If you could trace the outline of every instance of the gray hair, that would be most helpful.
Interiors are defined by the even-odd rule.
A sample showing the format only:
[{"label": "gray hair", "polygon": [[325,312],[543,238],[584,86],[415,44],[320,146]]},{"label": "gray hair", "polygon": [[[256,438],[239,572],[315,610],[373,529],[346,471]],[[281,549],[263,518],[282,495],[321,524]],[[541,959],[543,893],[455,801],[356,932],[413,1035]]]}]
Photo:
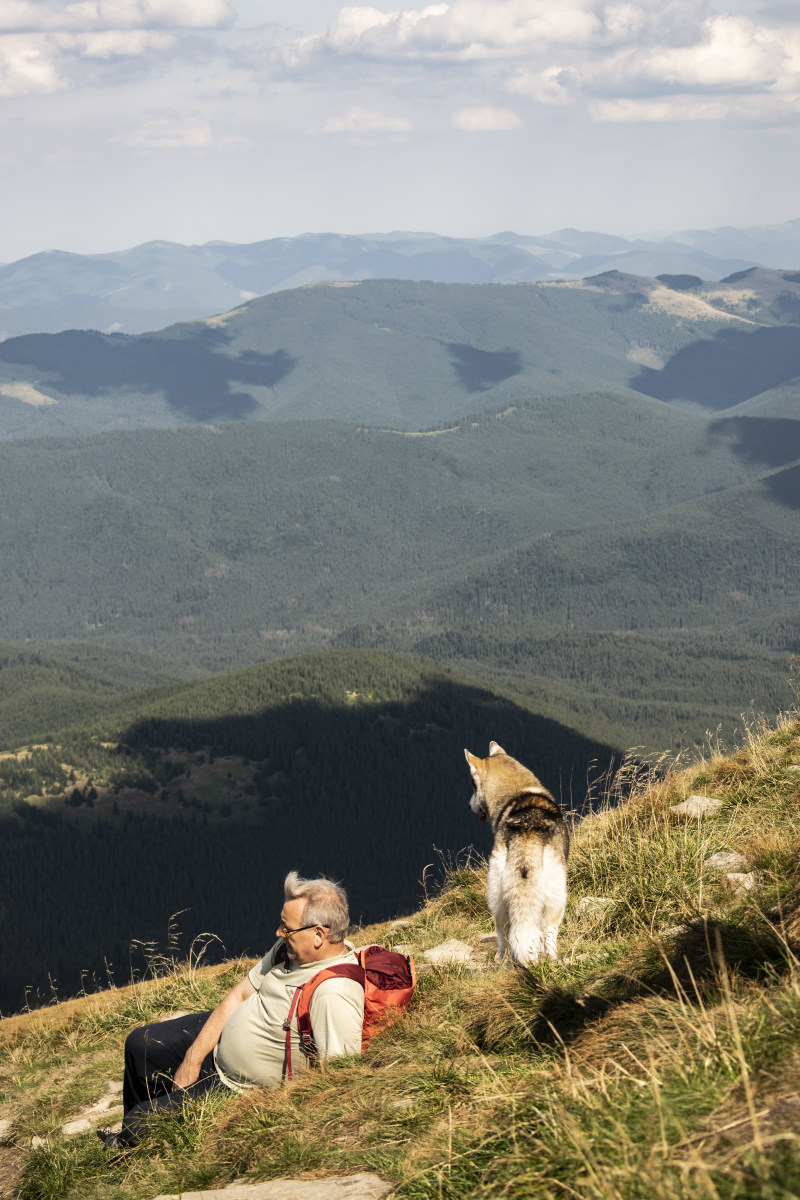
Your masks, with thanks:
[{"label": "gray hair", "polygon": [[308,924],[321,925],[328,929],[329,940],[333,943],[341,942],[346,935],[350,922],[347,896],[341,885],[325,877],[306,879],[300,876],[297,871],[292,871],[287,874],[284,883],[285,900],[306,899],[306,904],[303,910],[303,923]]}]

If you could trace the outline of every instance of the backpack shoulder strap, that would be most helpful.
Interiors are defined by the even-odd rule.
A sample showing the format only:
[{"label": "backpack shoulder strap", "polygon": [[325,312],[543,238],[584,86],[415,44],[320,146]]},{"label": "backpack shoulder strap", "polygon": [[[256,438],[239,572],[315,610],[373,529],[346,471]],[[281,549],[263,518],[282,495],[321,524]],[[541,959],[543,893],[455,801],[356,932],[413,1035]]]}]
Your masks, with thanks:
[{"label": "backpack shoulder strap", "polygon": [[286,1032],[286,1078],[291,1081],[291,1023],[296,1007],[297,1019],[297,1027],[304,1053],[310,1058],[316,1055],[316,1048],[314,1042],[309,1010],[312,997],[318,986],[328,979],[340,977],[351,979],[365,987],[365,970],[361,964],[344,964],[320,969],[305,985],[296,989],[288,1017],[283,1027]]}]

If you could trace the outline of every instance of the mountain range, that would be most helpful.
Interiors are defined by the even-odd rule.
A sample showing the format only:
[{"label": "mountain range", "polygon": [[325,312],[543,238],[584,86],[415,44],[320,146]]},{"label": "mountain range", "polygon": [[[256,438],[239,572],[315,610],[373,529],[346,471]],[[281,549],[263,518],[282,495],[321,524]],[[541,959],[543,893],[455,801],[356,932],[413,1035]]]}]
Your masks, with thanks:
[{"label": "mountain range", "polygon": [[[241,300],[228,312],[142,334],[39,330],[0,342],[0,872],[0,924],[8,932],[0,1006],[20,1007],[26,983],[45,993],[49,965],[74,990],[81,968],[102,974],[104,958],[123,962],[133,939],[156,941],[180,907],[192,906],[189,929],[213,929],[234,953],[255,945],[246,914],[258,910],[262,875],[292,865],[351,876],[354,848],[363,863],[353,897],[367,918],[413,906],[435,846],[450,856],[476,837],[464,799],[464,744],[477,751],[495,737],[535,768],[568,806],[585,802],[587,782],[629,746],[636,757],[734,739],[745,709],[772,714],[792,703],[792,660],[800,646],[800,409],[800,271],[744,265],[720,282],[683,270],[648,277],[611,268],[582,280],[497,283],[338,280]],[[230,888],[231,863],[240,867],[251,896]]]},{"label": "mountain range", "polygon": [[431,233],[402,232],[360,235],[312,234],[241,244],[211,242],[195,247],[157,240],[125,250],[90,255],[49,250],[0,266],[0,336],[81,328],[138,333],[228,310],[256,296],[323,281],[386,279],[463,283],[508,283],[580,278],[614,269],[637,275],[692,274],[714,282],[753,265],[782,269],[800,266],[800,219],[780,225],[740,229],[688,230],[642,240],[566,228],[537,237],[506,232],[485,238],[453,238]]},{"label": "mountain range", "polygon": [[596,392],[603,389],[719,411],[747,403],[750,415],[793,416],[800,363],[800,272],[751,268],[720,284],[681,275],[651,279],[614,271],[575,282],[507,285],[444,284],[382,281],[310,286],[248,301],[227,314],[136,336],[73,330],[55,334],[30,334],[0,342],[0,436],[7,438],[221,422],[236,419],[335,419],[420,432],[522,398]]},{"label": "mountain range", "polygon": [[[742,691],[770,712],[785,703],[789,657],[797,645],[799,584],[796,530],[800,477],[798,277],[792,272],[753,268],[724,285],[682,276],[651,279],[615,273],[563,284],[467,285],[374,281],[348,286],[311,286],[249,301],[223,318],[180,324],[155,335],[32,334],[0,343],[0,524],[5,568],[0,579],[0,639],[16,644],[52,639],[177,662],[177,671],[215,672],[322,647],[387,648],[427,656],[512,692],[516,699],[611,745],[662,748],[701,739],[706,729],[737,724]],[[53,728],[51,709],[37,732]]]}]

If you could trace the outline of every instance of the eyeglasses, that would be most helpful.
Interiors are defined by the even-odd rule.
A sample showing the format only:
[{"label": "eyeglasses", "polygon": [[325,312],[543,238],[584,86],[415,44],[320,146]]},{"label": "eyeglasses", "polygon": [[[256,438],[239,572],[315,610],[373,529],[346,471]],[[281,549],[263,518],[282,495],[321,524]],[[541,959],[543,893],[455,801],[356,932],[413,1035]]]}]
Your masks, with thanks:
[{"label": "eyeglasses", "polygon": [[287,937],[306,930],[319,927],[327,929],[329,925],[319,925],[315,923],[293,929],[288,929],[282,922],[278,927],[277,933],[284,939]]}]

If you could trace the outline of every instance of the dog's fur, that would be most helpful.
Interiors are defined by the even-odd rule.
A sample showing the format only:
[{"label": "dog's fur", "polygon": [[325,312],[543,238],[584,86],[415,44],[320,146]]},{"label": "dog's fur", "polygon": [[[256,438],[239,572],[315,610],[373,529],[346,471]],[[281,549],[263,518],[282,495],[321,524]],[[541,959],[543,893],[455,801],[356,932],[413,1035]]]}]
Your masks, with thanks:
[{"label": "dog's fur", "polygon": [[521,965],[533,964],[545,955],[555,958],[558,929],[566,907],[566,884],[569,835],[562,812],[552,796],[534,774],[492,741],[487,758],[481,759],[464,750],[475,788],[469,805],[481,820],[490,820],[496,840],[489,862],[487,889],[488,904],[494,918],[498,941],[498,963],[509,953],[514,962]]}]

